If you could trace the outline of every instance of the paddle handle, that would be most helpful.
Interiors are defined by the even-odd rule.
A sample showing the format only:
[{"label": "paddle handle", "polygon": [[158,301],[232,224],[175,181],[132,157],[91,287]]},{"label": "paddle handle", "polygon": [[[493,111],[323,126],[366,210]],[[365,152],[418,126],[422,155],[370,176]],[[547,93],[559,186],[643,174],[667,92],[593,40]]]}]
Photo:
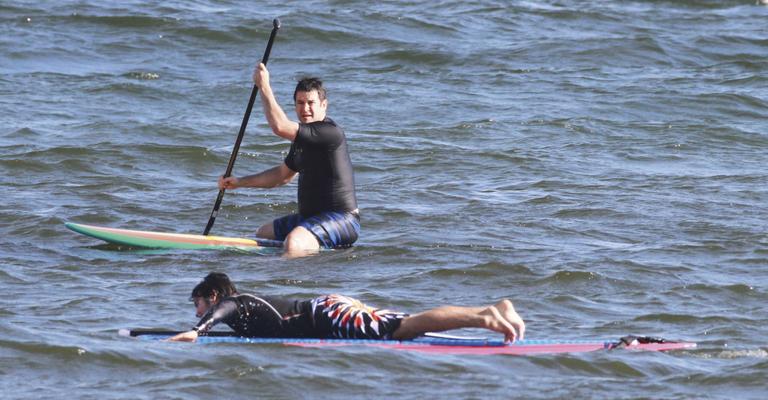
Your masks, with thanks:
[{"label": "paddle handle", "polygon": [[[258,87],[254,83],[250,97],[241,125],[239,132],[230,157],[224,177],[228,177],[231,175],[239,150],[251,113],[254,104],[258,93]],[[218,195],[206,226],[202,235],[208,235],[214,224],[217,216],[224,196],[225,190],[220,188]],[[261,62],[266,65],[268,61],[276,34],[281,25],[279,19],[275,18],[273,21],[273,27]]]}]

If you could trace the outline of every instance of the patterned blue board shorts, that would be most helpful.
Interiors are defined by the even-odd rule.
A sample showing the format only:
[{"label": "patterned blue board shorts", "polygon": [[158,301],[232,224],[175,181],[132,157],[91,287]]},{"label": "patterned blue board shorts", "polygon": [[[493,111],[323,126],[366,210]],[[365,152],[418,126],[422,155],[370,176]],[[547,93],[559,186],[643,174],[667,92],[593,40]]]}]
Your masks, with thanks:
[{"label": "patterned blue board shorts", "polygon": [[330,211],[321,213],[307,218],[302,217],[300,214],[292,214],[273,220],[273,228],[276,240],[285,240],[286,236],[296,227],[301,226],[312,232],[317,239],[321,247],[329,249],[351,247],[354,242],[358,239],[360,230],[360,219],[359,214],[355,213]]}]

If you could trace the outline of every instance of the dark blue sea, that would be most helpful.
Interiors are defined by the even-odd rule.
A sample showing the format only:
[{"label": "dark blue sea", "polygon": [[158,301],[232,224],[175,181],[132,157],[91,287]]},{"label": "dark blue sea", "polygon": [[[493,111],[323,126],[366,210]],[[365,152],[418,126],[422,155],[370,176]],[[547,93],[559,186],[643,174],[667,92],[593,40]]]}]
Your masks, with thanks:
[{"label": "dark blue sea", "polygon": [[[0,1],[0,367],[3,399],[404,398],[451,398],[764,399],[768,388],[768,7],[752,0],[608,1],[277,1],[209,0],[153,2],[33,1]],[[65,229],[67,221],[121,228],[200,234],[206,225],[252,89],[251,71],[262,55],[275,17],[282,22],[269,62],[273,90],[290,116],[294,81],[309,74],[321,77],[328,88],[330,116],[345,128],[355,171],[363,231],[356,247],[298,259],[241,251],[146,251],[110,245]],[[631,333],[698,342],[697,349],[662,353],[620,351],[519,357],[431,355],[370,348],[306,349],[275,345],[146,343],[117,336],[119,328],[187,329],[197,321],[188,293],[210,271],[227,272],[244,292],[309,298],[331,292],[350,295],[374,305],[413,313],[443,304],[482,305],[510,297],[527,323],[529,339],[614,339]],[[260,224],[296,210],[296,183],[275,189],[227,191],[212,234],[251,238]],[[271,134],[257,102],[233,174],[252,174],[281,163],[290,144]],[[496,337],[491,333],[467,330],[455,333]]]}]

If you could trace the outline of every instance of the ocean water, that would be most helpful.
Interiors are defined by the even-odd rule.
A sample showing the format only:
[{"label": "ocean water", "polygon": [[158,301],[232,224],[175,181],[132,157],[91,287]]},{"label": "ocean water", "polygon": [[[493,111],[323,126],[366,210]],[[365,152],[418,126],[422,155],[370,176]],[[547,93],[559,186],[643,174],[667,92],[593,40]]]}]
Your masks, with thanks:
[{"label": "ocean water", "polygon": [[[107,2],[81,1],[0,1],[0,183],[4,191],[0,211],[0,398],[327,398],[333,396],[427,398],[764,398],[768,388],[768,121],[768,8],[753,1],[400,1],[223,1]],[[105,244],[66,230],[64,221],[137,229],[201,234],[217,194],[216,177],[224,172],[251,91],[250,73],[262,54],[275,17],[283,22],[268,64],[277,98],[290,114],[295,79],[309,74],[322,77],[329,89],[329,115],[346,129],[355,170],[364,233],[354,248],[300,259],[232,251],[142,251]],[[311,350],[264,346],[145,343],[118,337],[118,328],[185,329],[197,321],[188,298],[191,288],[212,269],[229,273],[241,291],[304,297],[333,292],[355,296],[370,304],[412,312],[444,304],[479,305],[510,297],[526,321],[530,339],[614,339],[631,333],[698,342],[698,349],[665,353],[618,352],[521,357],[428,355],[373,349]],[[228,191],[212,233],[248,238],[263,222],[296,210],[295,183],[278,189]],[[271,134],[257,104],[235,166],[236,176],[256,172],[281,163],[289,144]]]}]

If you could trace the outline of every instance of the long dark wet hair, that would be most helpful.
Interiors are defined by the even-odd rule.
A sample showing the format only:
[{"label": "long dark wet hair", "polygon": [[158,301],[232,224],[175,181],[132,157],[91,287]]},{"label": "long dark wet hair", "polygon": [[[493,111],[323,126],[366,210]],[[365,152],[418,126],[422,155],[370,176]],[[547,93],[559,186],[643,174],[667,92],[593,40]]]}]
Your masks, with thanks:
[{"label": "long dark wet hair", "polygon": [[210,272],[192,291],[190,299],[198,297],[206,298],[211,297],[215,293],[221,298],[232,296],[237,294],[237,291],[234,285],[225,273],[217,272]]}]

